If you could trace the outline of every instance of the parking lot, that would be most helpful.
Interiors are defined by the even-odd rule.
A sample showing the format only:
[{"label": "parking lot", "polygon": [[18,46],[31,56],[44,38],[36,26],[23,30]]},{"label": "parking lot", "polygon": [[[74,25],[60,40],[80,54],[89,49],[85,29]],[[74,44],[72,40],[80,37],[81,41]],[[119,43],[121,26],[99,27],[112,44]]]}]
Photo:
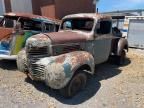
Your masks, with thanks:
[{"label": "parking lot", "polygon": [[35,82],[28,79],[26,75],[22,73],[17,70],[16,65],[14,61],[0,61],[0,108],[29,108],[33,107],[38,108],[123,108],[144,108],[144,51],[142,50],[134,49],[130,49],[130,50],[127,56],[127,59],[124,66],[119,67],[109,62],[96,66],[96,71],[95,75],[90,78],[88,82],[87,87],[81,92],[77,95],[71,99],[66,99],[61,96],[58,92],[51,89],[44,85],[43,83],[39,82]]}]

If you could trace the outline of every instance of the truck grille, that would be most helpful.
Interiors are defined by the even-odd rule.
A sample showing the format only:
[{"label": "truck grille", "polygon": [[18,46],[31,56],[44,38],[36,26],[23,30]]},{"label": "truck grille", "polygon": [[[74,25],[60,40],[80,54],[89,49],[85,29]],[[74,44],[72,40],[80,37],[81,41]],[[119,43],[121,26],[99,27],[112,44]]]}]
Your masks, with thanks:
[{"label": "truck grille", "polygon": [[49,56],[48,55],[48,48],[47,47],[44,47],[40,48],[30,48],[32,49],[27,52],[28,56],[29,60],[28,58],[29,71],[32,78],[38,80],[44,80],[45,79],[44,66],[39,64],[36,64],[36,62],[42,58]]}]

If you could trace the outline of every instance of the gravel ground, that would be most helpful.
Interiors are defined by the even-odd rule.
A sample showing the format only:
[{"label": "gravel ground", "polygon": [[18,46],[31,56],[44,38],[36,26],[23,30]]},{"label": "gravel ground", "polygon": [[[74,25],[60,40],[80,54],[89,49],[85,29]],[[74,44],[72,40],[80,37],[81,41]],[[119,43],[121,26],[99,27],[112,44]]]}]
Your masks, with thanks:
[{"label": "gravel ground", "polygon": [[42,83],[38,82],[34,82],[29,79],[28,79],[26,75],[18,71],[17,71],[15,62],[13,61],[0,61],[0,108],[29,108],[33,107],[38,108],[123,108],[144,108],[144,51],[140,50],[138,50],[130,49],[125,65],[121,67],[116,66],[109,63],[105,63],[97,66],[96,69],[96,74],[89,79],[86,89],[82,91],[77,95],[71,99],[64,99],[58,92],[51,89],[46,86]]}]

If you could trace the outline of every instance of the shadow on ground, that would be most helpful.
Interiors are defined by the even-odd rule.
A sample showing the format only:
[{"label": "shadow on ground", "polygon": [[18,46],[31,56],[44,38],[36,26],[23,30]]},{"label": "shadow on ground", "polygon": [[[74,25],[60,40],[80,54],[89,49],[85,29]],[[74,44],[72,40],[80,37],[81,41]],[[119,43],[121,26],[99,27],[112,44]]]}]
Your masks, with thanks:
[{"label": "shadow on ground", "polygon": [[[117,66],[122,67],[129,65],[131,62],[130,58],[126,58],[124,64],[120,66],[118,64]],[[115,64],[116,65],[116,61],[117,62],[115,58],[113,57],[109,57],[109,60],[107,62],[111,64]]]},{"label": "shadow on ground", "polygon": [[14,60],[0,60],[0,68],[4,69],[5,70],[17,70],[17,68],[16,61]]},{"label": "shadow on ground", "polygon": [[132,63],[131,62],[130,58],[126,58],[125,63],[121,66],[123,67],[128,65]]},{"label": "shadow on ground", "polygon": [[95,75],[91,76],[88,81],[86,88],[82,91],[77,94],[77,95],[70,99],[63,98],[59,93],[57,90],[53,90],[49,88],[43,83],[32,81],[28,78],[27,77],[26,82],[30,83],[35,86],[35,88],[42,92],[43,92],[51,96],[52,97],[53,97],[59,101],[64,104],[75,105],[80,104],[88,100],[94,96],[98,91],[100,89],[101,85],[100,81],[109,79],[110,78],[115,77],[115,76],[120,74],[121,72],[121,70],[117,67],[119,66],[108,64],[110,63],[103,63],[105,64],[98,65],[96,68],[96,70]]}]

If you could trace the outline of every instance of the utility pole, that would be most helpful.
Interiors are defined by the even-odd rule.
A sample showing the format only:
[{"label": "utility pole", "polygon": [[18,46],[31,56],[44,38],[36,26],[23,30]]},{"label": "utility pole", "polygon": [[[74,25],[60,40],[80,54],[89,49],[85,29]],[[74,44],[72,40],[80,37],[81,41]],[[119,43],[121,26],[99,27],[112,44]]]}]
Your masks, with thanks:
[{"label": "utility pole", "polygon": [[98,13],[97,3],[101,0],[93,0],[93,4],[95,5],[95,12]]}]

